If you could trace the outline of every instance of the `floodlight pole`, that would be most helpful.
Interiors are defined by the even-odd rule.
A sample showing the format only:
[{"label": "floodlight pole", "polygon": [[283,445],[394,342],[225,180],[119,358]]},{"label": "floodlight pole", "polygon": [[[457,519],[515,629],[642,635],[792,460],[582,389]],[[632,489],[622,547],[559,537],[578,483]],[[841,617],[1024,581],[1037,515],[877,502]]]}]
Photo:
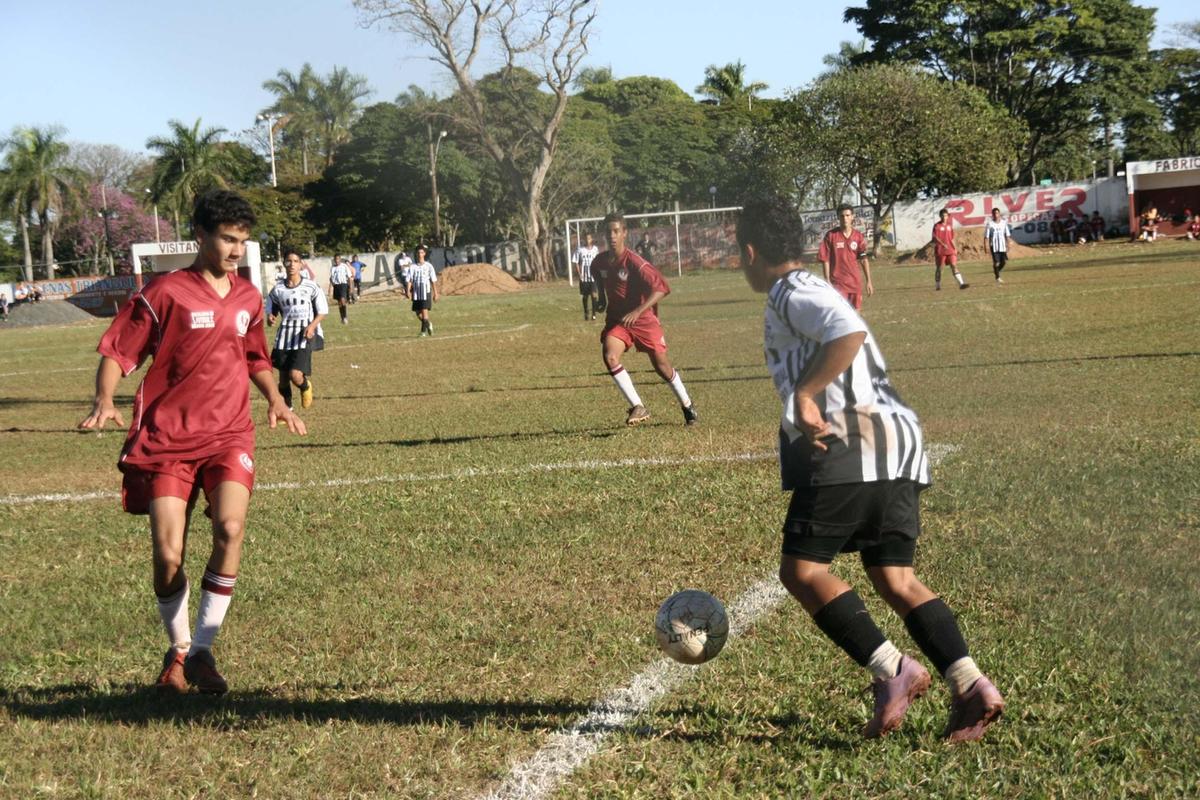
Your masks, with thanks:
[{"label": "floodlight pole", "polygon": [[566,259],[566,266],[569,285],[574,287],[572,264],[571,238],[570,223],[569,220],[563,224],[565,229]]},{"label": "floodlight pole", "polygon": [[259,114],[256,119],[267,123],[271,170],[272,187],[277,187],[277,181],[276,164],[273,131],[273,122],[277,118],[270,114]]},{"label": "floodlight pole", "polygon": [[437,160],[442,142],[447,135],[447,131],[441,130],[435,142],[433,135],[431,123],[427,122],[427,135],[429,146],[431,189],[434,214],[434,232],[435,244],[442,246],[440,227],[440,201],[437,184]]}]

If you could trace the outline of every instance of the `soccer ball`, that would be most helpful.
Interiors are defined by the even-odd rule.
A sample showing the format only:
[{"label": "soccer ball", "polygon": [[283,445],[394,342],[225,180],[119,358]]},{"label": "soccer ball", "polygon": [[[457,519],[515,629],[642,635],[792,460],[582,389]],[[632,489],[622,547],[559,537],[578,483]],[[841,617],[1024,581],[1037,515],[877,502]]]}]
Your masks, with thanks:
[{"label": "soccer ball", "polygon": [[713,658],[721,651],[728,637],[728,619],[723,605],[715,596],[701,590],[689,589],[678,592],[666,599],[659,608],[655,620],[655,632],[659,647],[674,660],[686,664],[701,664]]}]

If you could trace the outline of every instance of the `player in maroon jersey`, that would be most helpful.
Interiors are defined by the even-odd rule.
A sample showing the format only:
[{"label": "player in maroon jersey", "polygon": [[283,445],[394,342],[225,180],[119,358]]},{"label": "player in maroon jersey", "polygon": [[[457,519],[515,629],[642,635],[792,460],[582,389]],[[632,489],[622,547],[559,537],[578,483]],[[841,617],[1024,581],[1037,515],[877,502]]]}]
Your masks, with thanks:
[{"label": "player in maroon jersey", "polygon": [[[257,287],[235,274],[256,217],[248,202],[232,192],[216,190],[201,196],[196,203],[192,221],[200,251],[191,267],[155,278],[127,302],[100,341],[94,406],[79,427],[99,430],[110,420],[123,427],[124,421],[112,398],[120,378],[135,371],[149,356],[154,358],[135,396],[134,414],[118,464],[123,475],[122,502],[127,513],[149,515],[153,550],[153,581],[159,612],[171,642],[156,686],[163,692],[186,692],[190,683],[203,693],[222,694],[228,689],[210,651],[229,606],[240,563],[244,528],[254,477],[255,430],[250,414],[249,385],[252,381],[267,400],[270,428],[281,421],[294,433],[305,434],[304,423],[290,411],[277,390],[263,332],[263,299]],[[213,534],[212,550],[204,573],[194,639],[188,624],[189,583],[182,566],[189,521],[202,489],[207,499]]]},{"label": "player in maroon jersey", "polygon": [[934,245],[935,255],[935,290],[940,291],[942,270],[943,266],[949,266],[960,289],[969,289],[969,284],[965,282],[957,267],[957,253],[953,223],[949,216],[949,210],[944,208],[939,211],[939,222],[934,224],[930,244]]},{"label": "player in maroon jersey", "polygon": [[642,257],[626,246],[626,227],[623,215],[611,212],[604,220],[608,249],[597,256],[592,263],[592,273],[604,287],[607,302],[605,326],[600,336],[604,363],[623,396],[630,404],[626,425],[637,425],[650,417],[621,362],[624,352],[632,347],[646,353],[659,376],[671,386],[679,401],[686,425],[694,425],[698,420],[695,408],[680,377],[668,358],[665,337],[657,315],[657,303],[671,291],[658,270]]},{"label": "player in maroon jersey", "polygon": [[856,310],[862,308],[863,290],[865,277],[865,294],[872,297],[874,291],[872,282],[865,238],[861,232],[854,228],[854,209],[848,205],[842,205],[836,210],[840,225],[826,233],[821,242],[818,258],[822,265],[825,281],[835,288]]}]

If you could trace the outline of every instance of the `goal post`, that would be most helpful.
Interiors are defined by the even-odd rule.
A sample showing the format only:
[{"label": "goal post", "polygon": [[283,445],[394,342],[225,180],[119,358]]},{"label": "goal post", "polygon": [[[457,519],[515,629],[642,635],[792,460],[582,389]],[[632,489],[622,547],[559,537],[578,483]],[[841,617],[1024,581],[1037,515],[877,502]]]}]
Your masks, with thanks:
[{"label": "goal post", "polygon": [[[642,238],[648,241],[654,255],[650,260],[661,270],[667,263],[674,261],[678,275],[682,277],[685,267],[699,269],[713,266],[737,266],[736,221],[740,206],[727,207],[626,214],[628,239],[625,246],[637,250]],[[604,216],[571,218],[565,221],[564,228],[567,257],[567,272],[569,284],[574,285],[574,257],[576,248],[586,232],[592,232],[598,242],[603,239],[603,231],[598,227]],[[633,220],[640,222],[636,228],[627,224]]]}]

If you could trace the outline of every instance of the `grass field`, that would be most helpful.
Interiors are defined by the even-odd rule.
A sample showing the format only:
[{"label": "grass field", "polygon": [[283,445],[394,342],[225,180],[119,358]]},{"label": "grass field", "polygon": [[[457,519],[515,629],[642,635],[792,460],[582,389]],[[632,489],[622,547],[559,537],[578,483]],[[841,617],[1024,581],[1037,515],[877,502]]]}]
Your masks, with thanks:
[{"label": "grass field", "polygon": [[[259,429],[258,476],[240,581],[216,654],[233,688],[225,698],[161,700],[147,690],[166,644],[151,596],[146,521],[119,512],[115,463],[124,432],[82,434],[102,323],[0,332],[0,798],[478,797],[604,697],[658,660],[651,626],[657,604],[672,591],[694,585],[730,601],[775,571],[785,498],[772,457],[779,409],[761,358],[762,301],[735,272],[677,278],[661,310],[673,358],[696,400],[702,424],[686,430],[672,396],[639,354],[627,359],[654,419],[639,429],[624,429],[624,404],[599,362],[598,324],[579,321],[578,297],[565,285],[502,296],[448,298],[433,311],[437,337],[423,340],[401,302],[355,305],[350,326],[328,325],[329,346],[317,359],[308,438]],[[975,657],[1008,698],[1008,713],[979,745],[950,748],[939,741],[949,695],[940,681],[897,733],[878,743],[858,738],[870,710],[869,676],[826,641],[794,602],[782,603],[629,725],[606,731],[597,753],[559,783],[552,797],[1194,797],[1200,795],[1200,316],[1200,247],[1165,243],[1077,248],[1010,264],[1007,287],[993,287],[987,265],[965,264],[973,288],[933,293],[928,267],[879,267],[866,314],[899,388],[944,456],[924,500],[919,572],[957,611]],[[901,623],[869,598],[881,626],[903,649],[913,649]],[[207,531],[199,525],[188,564],[195,584],[208,552]],[[854,559],[839,570],[869,595]],[[126,408],[137,379],[120,386]]]}]

